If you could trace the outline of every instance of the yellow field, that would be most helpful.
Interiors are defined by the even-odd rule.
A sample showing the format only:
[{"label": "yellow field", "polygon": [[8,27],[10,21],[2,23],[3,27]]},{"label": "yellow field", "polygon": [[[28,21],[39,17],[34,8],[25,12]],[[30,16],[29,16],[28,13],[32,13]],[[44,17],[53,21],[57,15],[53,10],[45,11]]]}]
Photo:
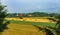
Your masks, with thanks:
[{"label": "yellow field", "polygon": [[37,31],[39,30],[34,27],[35,26],[29,25],[17,24],[12,24],[12,23],[8,25],[8,27],[9,29],[4,31],[3,34],[4,35],[45,35],[45,33],[41,31],[39,32]]},{"label": "yellow field", "polygon": [[[41,32],[38,32],[38,28],[37,30],[34,26],[30,25],[18,24],[14,24],[12,23],[8,25],[8,28],[10,29],[5,30],[3,33],[3,35],[45,35],[45,32],[39,31]],[[21,19],[17,18],[6,18],[4,19],[11,20],[15,20],[20,21],[24,21],[37,22],[50,22],[48,19],[44,18],[25,18]]]},{"label": "yellow field", "polygon": [[[17,18],[5,18],[8,20],[14,20],[21,21],[25,21],[36,22],[51,22],[51,21],[45,18],[25,18],[21,19]],[[53,22],[53,21],[52,20],[52,22]]]}]

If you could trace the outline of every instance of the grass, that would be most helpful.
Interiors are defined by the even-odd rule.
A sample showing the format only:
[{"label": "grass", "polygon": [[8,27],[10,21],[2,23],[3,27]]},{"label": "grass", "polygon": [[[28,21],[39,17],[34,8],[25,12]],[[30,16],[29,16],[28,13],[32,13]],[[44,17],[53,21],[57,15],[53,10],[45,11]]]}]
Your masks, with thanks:
[{"label": "grass", "polygon": [[26,21],[22,21],[10,20],[11,23],[21,24],[32,25],[44,26],[55,26],[55,23],[45,22],[32,22]]}]

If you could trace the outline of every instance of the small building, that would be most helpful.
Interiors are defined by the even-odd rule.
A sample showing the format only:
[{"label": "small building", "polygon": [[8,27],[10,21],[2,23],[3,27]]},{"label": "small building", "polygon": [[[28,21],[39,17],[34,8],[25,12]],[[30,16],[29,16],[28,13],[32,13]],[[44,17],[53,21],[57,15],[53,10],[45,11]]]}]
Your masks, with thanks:
[{"label": "small building", "polygon": [[22,14],[18,14],[15,16],[22,16]]},{"label": "small building", "polygon": [[28,14],[28,16],[32,16],[32,14]]}]

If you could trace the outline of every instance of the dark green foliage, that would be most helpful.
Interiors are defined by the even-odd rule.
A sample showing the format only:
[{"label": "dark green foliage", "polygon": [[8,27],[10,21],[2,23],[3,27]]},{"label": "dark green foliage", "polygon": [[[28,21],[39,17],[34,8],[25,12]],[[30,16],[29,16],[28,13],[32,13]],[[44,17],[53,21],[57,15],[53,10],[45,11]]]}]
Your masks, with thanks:
[{"label": "dark green foliage", "polygon": [[36,25],[32,25],[35,26],[39,31],[44,30],[42,31],[46,32],[46,35],[54,35],[54,33],[52,33],[52,31],[46,27],[47,28],[42,28]]},{"label": "dark green foliage", "polygon": [[[56,22],[56,25],[54,27],[48,26],[44,28],[42,28],[38,26],[34,25],[36,27],[41,31],[42,30],[46,32],[46,35],[54,35],[54,34],[52,31],[54,31],[55,31],[57,35],[60,35],[60,15],[56,15],[58,16],[54,18],[46,18],[48,19]],[[51,32],[50,28],[51,29],[53,29]]]},{"label": "dark green foliage", "polygon": [[7,15],[7,10],[4,8],[7,7],[1,4],[0,5],[0,33],[4,31],[6,28],[7,30],[7,26],[9,23],[9,21],[5,22],[4,23],[5,18]]},{"label": "dark green foliage", "polygon": [[56,17],[56,19],[59,19],[60,21],[60,15],[59,13]]},{"label": "dark green foliage", "polygon": [[35,17],[41,17],[48,16],[48,13],[42,12],[34,12],[31,14]]},{"label": "dark green foliage", "polygon": [[54,35],[54,33],[52,33],[52,31],[46,28],[44,29],[46,33],[46,35]]},{"label": "dark green foliage", "polygon": [[49,13],[49,16],[51,17],[55,17],[59,14],[57,13]]},{"label": "dark green foliage", "polygon": [[40,31],[44,29],[36,25],[32,25],[35,27]]},{"label": "dark green foliage", "polygon": [[5,24],[0,25],[0,32],[2,32],[6,29],[8,29],[7,25],[11,22],[8,21],[4,23]]},{"label": "dark green foliage", "polygon": [[[54,30],[56,30],[54,31],[58,34],[56,35],[60,35],[60,14],[58,15],[56,16],[58,17],[54,17],[59,20],[56,20],[56,24],[55,27],[47,27]],[[50,18],[53,22],[55,19],[54,20],[51,18]]]},{"label": "dark green foliage", "polygon": [[57,19],[51,18],[46,18],[48,19],[55,22],[56,20]]},{"label": "dark green foliage", "polygon": [[[31,13],[9,13],[7,17],[17,17],[16,15],[19,14],[23,15],[22,16],[23,17],[55,17],[60,14],[56,13],[52,13],[42,12],[33,12]],[[28,16],[30,14],[33,16]],[[20,17],[19,15],[18,18],[19,17]]]}]

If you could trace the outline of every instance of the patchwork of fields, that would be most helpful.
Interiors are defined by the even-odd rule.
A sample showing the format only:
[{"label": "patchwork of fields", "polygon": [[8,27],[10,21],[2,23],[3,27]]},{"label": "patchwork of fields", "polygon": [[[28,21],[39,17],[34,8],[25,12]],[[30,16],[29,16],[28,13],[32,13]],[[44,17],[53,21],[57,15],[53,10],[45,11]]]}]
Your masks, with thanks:
[{"label": "patchwork of fields", "polygon": [[56,25],[47,19],[43,18],[25,18],[21,19],[17,18],[6,18],[8,21],[9,19],[11,24],[8,25],[8,29],[3,32],[3,35],[45,35],[45,32],[40,31],[39,33],[38,30],[38,29],[32,25],[37,25],[42,27],[47,26],[54,26]]}]

